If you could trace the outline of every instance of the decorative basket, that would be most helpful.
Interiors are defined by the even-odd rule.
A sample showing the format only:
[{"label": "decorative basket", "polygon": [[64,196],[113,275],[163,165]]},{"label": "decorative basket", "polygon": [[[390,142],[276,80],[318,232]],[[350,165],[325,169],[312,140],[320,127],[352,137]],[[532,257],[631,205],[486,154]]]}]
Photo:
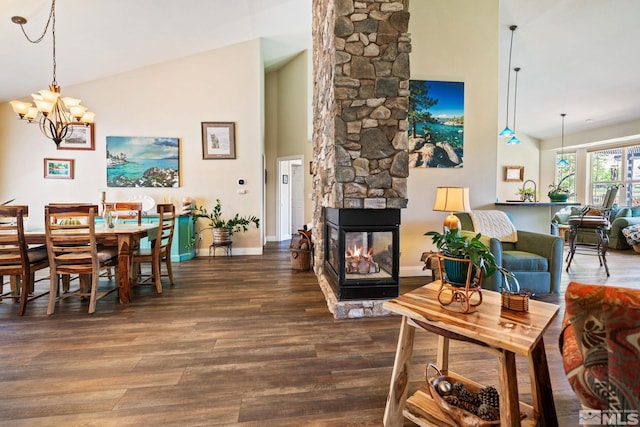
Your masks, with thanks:
[{"label": "decorative basket", "polygon": [[304,271],[311,269],[312,263],[313,244],[310,237],[310,232],[300,232],[297,234],[293,234],[292,237],[289,250],[290,252],[291,263],[292,269]]},{"label": "decorative basket", "polygon": [[[501,420],[490,421],[484,420],[471,412],[448,403],[438,391],[441,384],[446,382],[452,385],[457,382],[463,383],[466,388],[473,393],[480,391],[478,386],[460,379],[455,379],[451,377],[444,376],[436,366],[428,363],[425,374],[431,396],[444,415],[450,419],[456,425],[466,427],[486,427],[499,425]],[[433,368],[437,372],[437,376],[429,378],[429,368]]]},{"label": "decorative basket", "polygon": [[[531,290],[520,290],[519,282],[518,281],[513,274],[504,270],[500,270],[504,278],[504,284],[501,291],[501,299],[502,307],[511,310],[521,312],[527,312],[529,307],[529,300],[531,296]],[[510,278],[514,285],[513,289],[509,281],[509,280]]]}]

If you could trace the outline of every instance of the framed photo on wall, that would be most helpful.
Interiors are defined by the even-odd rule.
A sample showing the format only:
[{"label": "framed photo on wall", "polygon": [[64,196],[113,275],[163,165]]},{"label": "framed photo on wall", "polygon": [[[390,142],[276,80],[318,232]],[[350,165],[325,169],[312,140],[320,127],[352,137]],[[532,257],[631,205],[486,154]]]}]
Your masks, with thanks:
[{"label": "framed photo on wall", "polygon": [[202,122],[202,139],[203,159],[235,159],[235,122]]},{"label": "framed photo on wall", "polygon": [[44,178],[55,179],[74,179],[74,159],[64,159],[44,158]]},{"label": "framed photo on wall", "polygon": [[94,124],[92,123],[86,125],[82,123],[70,123],[70,131],[66,138],[58,145],[57,149],[62,150],[95,150],[95,144],[94,140],[95,136]]},{"label": "framed photo on wall", "polygon": [[511,182],[522,182],[524,175],[524,166],[504,166],[504,181]]}]

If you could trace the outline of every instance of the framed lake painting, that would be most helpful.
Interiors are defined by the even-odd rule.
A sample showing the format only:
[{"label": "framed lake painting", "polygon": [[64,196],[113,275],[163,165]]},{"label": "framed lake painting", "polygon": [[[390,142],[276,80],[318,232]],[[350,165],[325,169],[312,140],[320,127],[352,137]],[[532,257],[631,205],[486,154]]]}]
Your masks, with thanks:
[{"label": "framed lake painting", "polygon": [[144,137],[106,136],[107,187],[179,187],[179,139],[163,137]]},{"label": "framed lake painting", "polygon": [[410,80],[409,111],[409,128],[408,132],[409,148],[409,166],[419,168],[461,168],[463,164],[464,130],[464,82],[416,80]]}]

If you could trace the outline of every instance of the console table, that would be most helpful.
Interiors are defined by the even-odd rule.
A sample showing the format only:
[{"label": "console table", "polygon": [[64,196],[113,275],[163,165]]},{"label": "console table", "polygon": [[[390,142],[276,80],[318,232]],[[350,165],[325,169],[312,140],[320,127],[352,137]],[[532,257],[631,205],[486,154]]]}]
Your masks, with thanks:
[{"label": "console table", "polygon": [[[436,300],[441,281],[436,281],[384,303],[385,309],[403,316],[383,422],[386,427],[402,426],[406,417],[420,426],[443,425],[455,425],[439,408],[432,399],[426,382],[408,399],[409,376],[415,331],[420,328],[438,335],[437,365],[444,374],[454,377],[463,378],[448,370],[449,358],[449,339],[460,340],[478,345],[480,349],[495,354],[498,359],[498,389],[500,396],[500,426],[558,426],[543,338],[543,334],[557,314],[559,306],[538,301],[529,301],[529,312],[517,312],[502,308],[500,293],[482,289],[483,303],[472,313],[464,314],[446,309]],[[515,354],[526,356],[529,364],[532,399],[532,406],[519,402]],[[520,420],[520,413],[527,413],[526,419]]]}]

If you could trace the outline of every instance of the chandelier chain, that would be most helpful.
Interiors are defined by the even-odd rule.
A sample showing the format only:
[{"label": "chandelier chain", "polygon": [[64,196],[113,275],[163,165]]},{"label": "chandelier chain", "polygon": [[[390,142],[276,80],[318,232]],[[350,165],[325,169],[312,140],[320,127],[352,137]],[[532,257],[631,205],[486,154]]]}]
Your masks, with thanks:
[{"label": "chandelier chain", "polygon": [[55,15],[55,1],[57,0],[52,0],[51,8],[49,14],[45,27],[42,33],[39,37],[35,39],[31,39],[24,28],[24,24],[20,23],[20,27],[24,35],[29,42],[33,44],[36,44],[42,41],[46,35],[46,34],[51,23],[52,27],[53,53],[53,79],[52,83],[57,86],[56,69],[57,71],[56,52],[56,46],[55,23],[56,18]]}]

